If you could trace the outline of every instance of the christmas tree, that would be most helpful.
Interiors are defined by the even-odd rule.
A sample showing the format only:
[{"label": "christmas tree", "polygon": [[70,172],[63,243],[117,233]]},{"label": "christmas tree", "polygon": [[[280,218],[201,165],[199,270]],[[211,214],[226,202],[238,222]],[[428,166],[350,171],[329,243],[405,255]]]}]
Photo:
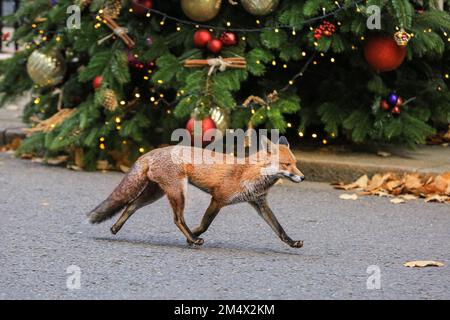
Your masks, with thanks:
[{"label": "christmas tree", "polygon": [[239,1],[203,0],[56,0],[24,0],[15,14],[4,19],[6,23],[19,26],[12,40],[19,42],[21,49],[11,59],[0,62],[0,96],[2,105],[25,91],[32,90],[32,99],[25,109],[24,119],[31,127],[29,137],[23,142],[19,152],[40,154],[49,157],[68,153],[78,166],[92,170],[101,159],[120,165],[161,144],[169,143],[172,130],[182,127],[193,117],[203,119],[205,127],[234,128],[276,128],[299,141],[310,136],[325,144],[339,137],[356,143],[377,142],[397,143],[414,146],[450,123],[450,94],[448,87],[450,52],[450,28],[449,1],[370,0],[366,1],[290,0],[243,0]]}]

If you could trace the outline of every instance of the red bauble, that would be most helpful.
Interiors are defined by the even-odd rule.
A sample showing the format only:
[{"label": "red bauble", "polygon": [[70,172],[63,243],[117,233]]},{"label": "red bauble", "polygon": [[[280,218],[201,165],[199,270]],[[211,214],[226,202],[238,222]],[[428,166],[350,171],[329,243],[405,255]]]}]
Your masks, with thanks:
[{"label": "red bauble", "polygon": [[380,101],[380,106],[382,110],[387,111],[390,109],[390,104],[389,106],[388,102],[384,99]]},{"label": "red bauble", "polygon": [[398,105],[397,105],[391,109],[393,110],[391,111],[394,116],[396,116],[400,114],[401,112],[401,111]]},{"label": "red bauble", "polygon": [[212,129],[216,129],[216,125],[214,121],[209,117],[207,117],[202,120],[196,120],[195,118],[191,118],[186,124],[186,128],[190,133],[193,139],[192,143],[194,143],[194,139],[199,136],[201,135],[201,140],[203,145],[204,145],[213,141],[212,137],[208,139],[205,139],[205,134],[208,130]]},{"label": "red bauble", "polygon": [[208,30],[204,29],[199,29],[201,30],[196,31],[193,38],[194,44],[195,46],[199,48],[203,48],[207,46],[208,42],[212,40],[213,38],[211,34]]},{"label": "red bauble", "polygon": [[220,40],[224,46],[232,46],[237,44],[238,40],[236,34],[232,32],[223,32],[220,38]]},{"label": "red bauble", "polygon": [[223,45],[221,41],[217,39],[213,39],[209,41],[207,46],[208,50],[212,53],[217,54],[221,52],[222,48]]},{"label": "red bauble", "polygon": [[389,36],[376,36],[368,40],[368,41],[364,48],[364,55],[366,60],[371,67],[377,71],[381,72],[390,71],[397,69],[403,62],[405,58],[406,54],[406,46],[398,46],[393,37]]},{"label": "red bauble", "polygon": [[132,10],[133,8],[133,13],[138,16],[142,16],[141,17],[146,15],[149,9],[151,9],[153,6],[153,0],[132,0],[131,5]]},{"label": "red bauble", "polygon": [[96,76],[93,81],[92,84],[93,88],[96,90],[100,88],[101,86],[102,80],[103,80],[101,76]]}]

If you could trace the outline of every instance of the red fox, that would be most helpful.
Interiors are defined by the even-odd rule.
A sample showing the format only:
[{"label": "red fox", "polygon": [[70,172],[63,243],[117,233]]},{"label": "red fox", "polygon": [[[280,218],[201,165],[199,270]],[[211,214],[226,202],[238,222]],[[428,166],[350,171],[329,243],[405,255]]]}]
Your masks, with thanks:
[{"label": "red fox", "polygon": [[[124,224],[137,210],[158,200],[165,194],[168,198],[174,214],[174,223],[184,235],[189,245],[202,245],[205,241],[198,237],[207,230],[221,209],[228,205],[243,202],[248,202],[255,208],[258,213],[276,233],[282,241],[292,247],[299,248],[303,246],[303,241],[294,241],[285,232],[267,203],[267,195],[270,188],[281,178],[286,178],[296,183],[303,181],[305,177],[296,166],[296,158],[289,149],[289,145],[285,137],[281,137],[276,144],[268,141],[269,147],[256,153],[257,161],[250,161],[250,157],[245,158],[244,164],[228,163],[198,164],[180,161],[174,161],[173,154],[175,146],[155,149],[140,157],[109,197],[88,214],[89,222],[94,223],[99,223],[111,218],[120,211],[125,209],[117,222],[111,227],[111,233],[116,234]],[[191,231],[184,221],[184,211],[187,182],[212,195],[211,201],[199,225]],[[195,147],[183,147],[195,152]],[[228,156],[216,152],[215,156],[219,155]],[[202,153],[207,151],[200,148]]]}]

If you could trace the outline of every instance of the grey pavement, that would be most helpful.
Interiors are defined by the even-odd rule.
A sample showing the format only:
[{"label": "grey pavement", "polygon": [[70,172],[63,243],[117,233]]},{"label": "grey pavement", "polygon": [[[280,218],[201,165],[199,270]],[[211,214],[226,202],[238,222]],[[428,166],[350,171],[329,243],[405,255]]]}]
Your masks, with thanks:
[{"label": "grey pavement", "polygon": [[[108,232],[113,220],[93,227],[85,222],[85,214],[107,196],[121,179],[121,173],[76,172],[11,158],[8,154],[2,153],[0,160],[0,299],[209,299],[437,299],[450,298],[450,206],[443,204],[426,204],[418,200],[399,205],[392,204],[385,198],[363,197],[354,202],[339,199],[340,192],[325,184],[308,182],[297,185],[286,182],[273,188],[270,198],[271,205],[288,234],[296,240],[303,239],[306,245],[300,249],[292,249],[281,242],[247,204],[231,206],[223,210],[204,237],[205,243],[202,247],[188,248],[183,237],[172,222],[172,215],[166,198],[136,213],[115,237]],[[208,204],[209,196],[189,186],[186,214],[188,226],[195,227]],[[371,265],[379,266],[381,273],[381,289],[367,289],[367,268]],[[81,269],[81,289],[67,289],[67,267],[75,265]],[[445,267],[417,269],[407,268],[402,265],[409,260],[431,260],[444,261]]]}]

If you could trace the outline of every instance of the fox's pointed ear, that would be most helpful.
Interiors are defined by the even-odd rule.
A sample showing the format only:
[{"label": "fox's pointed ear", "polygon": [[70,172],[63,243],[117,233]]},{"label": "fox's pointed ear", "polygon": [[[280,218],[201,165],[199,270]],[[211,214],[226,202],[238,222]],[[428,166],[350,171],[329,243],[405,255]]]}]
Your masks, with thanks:
[{"label": "fox's pointed ear", "polygon": [[277,152],[278,150],[277,146],[266,136],[265,135],[261,135],[260,142],[260,146],[268,152],[269,154]]},{"label": "fox's pointed ear", "polygon": [[285,136],[281,136],[278,141],[278,144],[287,146],[289,148],[290,146],[288,141],[286,137]]}]

